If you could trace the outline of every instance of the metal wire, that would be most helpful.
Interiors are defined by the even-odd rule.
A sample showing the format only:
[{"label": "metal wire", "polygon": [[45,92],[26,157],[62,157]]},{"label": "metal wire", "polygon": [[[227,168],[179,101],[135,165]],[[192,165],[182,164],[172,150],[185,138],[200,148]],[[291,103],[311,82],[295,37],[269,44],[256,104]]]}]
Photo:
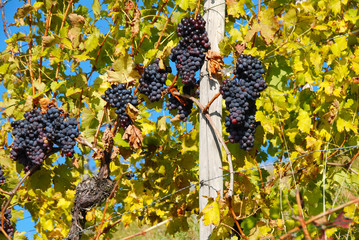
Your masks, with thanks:
[{"label": "metal wire", "polygon": [[[208,185],[204,183],[209,182],[214,179],[223,178],[231,174],[229,173],[220,176],[214,177],[210,179],[206,180],[202,180],[201,182],[195,183],[191,183],[190,185],[180,189],[161,198],[152,202],[152,203],[130,211],[128,211],[103,221],[104,222],[110,221],[119,218],[123,216],[149,207],[154,205],[159,202],[172,196],[180,192],[195,186],[200,185]],[[312,151],[297,157],[289,159],[286,159],[280,163],[273,163],[275,162],[264,164],[259,164],[259,166],[254,167],[246,169],[235,171],[232,173],[240,173],[252,170],[256,170],[259,168],[265,168],[265,167],[278,165],[289,162],[289,161],[293,161],[317,152],[333,151],[343,149],[350,149],[359,148],[359,144],[354,146],[350,146],[346,147],[336,148],[322,150],[318,150]],[[95,224],[89,227],[77,232],[78,233],[82,233],[86,231],[94,228],[104,223],[100,222],[97,224]],[[68,239],[73,235],[70,235],[63,239]],[[257,185],[261,185],[263,183],[261,183]]]}]

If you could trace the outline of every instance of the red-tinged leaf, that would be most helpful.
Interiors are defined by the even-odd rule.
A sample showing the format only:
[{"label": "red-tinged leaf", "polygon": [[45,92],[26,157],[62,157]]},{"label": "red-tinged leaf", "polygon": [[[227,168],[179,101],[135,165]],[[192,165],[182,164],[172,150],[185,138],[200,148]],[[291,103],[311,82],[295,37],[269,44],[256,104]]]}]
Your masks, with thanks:
[{"label": "red-tinged leaf", "polygon": [[341,212],[336,218],[332,223],[331,221],[332,225],[334,225],[340,227],[349,229],[351,223],[355,221],[354,220],[346,217],[344,216],[344,212]]}]

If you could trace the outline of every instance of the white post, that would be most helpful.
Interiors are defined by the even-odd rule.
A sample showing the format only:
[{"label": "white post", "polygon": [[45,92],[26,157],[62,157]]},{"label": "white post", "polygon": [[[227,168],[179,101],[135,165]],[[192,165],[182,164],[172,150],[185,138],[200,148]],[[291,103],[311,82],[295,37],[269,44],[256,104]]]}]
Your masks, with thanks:
[{"label": "white post", "polygon": [[[199,152],[199,181],[205,181],[205,185],[200,185],[199,194],[199,207],[201,212],[206,205],[208,200],[202,196],[217,198],[217,194],[216,190],[220,192],[222,198],[223,194],[223,179],[219,178],[209,181],[206,180],[219,176],[222,176],[222,148],[206,118],[202,115],[200,115]],[[204,7],[205,12],[204,17],[206,21],[206,27],[211,45],[211,50],[219,52],[218,43],[222,40],[224,35],[225,13],[225,0],[205,0]],[[207,68],[207,60],[201,69],[200,88],[200,103],[205,106],[219,91],[220,86],[217,80],[213,76],[210,80]],[[215,126],[222,134],[222,126],[221,122],[222,112],[222,96],[220,95],[211,105],[208,111],[209,114],[213,120]],[[214,228],[214,225],[204,226],[203,217],[200,221],[200,240],[207,240],[210,236]]]}]

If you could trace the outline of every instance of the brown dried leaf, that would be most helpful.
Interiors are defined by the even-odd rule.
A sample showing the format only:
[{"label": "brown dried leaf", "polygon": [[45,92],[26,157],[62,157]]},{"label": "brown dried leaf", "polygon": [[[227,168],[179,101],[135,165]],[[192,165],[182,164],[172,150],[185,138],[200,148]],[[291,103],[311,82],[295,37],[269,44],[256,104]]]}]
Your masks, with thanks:
[{"label": "brown dried leaf", "polygon": [[352,77],[352,79],[353,83],[358,84],[359,84],[359,77]]},{"label": "brown dried leaf", "polygon": [[42,98],[37,102],[39,102],[41,110],[42,113],[48,112],[47,111],[50,107],[55,106],[54,103],[54,102],[47,98]]},{"label": "brown dried leaf", "polygon": [[114,144],[113,136],[111,131],[108,127],[104,132],[102,140],[103,144],[104,147],[107,148]]},{"label": "brown dried leaf", "polygon": [[101,150],[97,150],[97,151],[93,153],[92,158],[95,160],[99,160],[103,158],[103,152]]},{"label": "brown dried leaf", "polygon": [[111,156],[111,158],[112,160],[116,158],[120,153],[120,149],[118,147],[114,146],[113,149]]},{"label": "brown dried leaf", "polygon": [[140,21],[141,11],[136,7],[134,10],[134,17],[131,22],[130,24],[131,28],[132,35],[131,38],[134,38],[139,32],[139,25]]},{"label": "brown dried leaf", "polygon": [[75,26],[79,26],[85,23],[85,17],[82,16],[74,13],[70,13],[72,14],[69,14],[68,18],[69,18],[71,25]]},{"label": "brown dried leaf", "polygon": [[330,109],[329,113],[325,114],[325,115],[328,119],[328,123],[331,124],[334,122],[337,117],[340,105],[338,101],[339,100],[334,100],[334,101],[331,106]]},{"label": "brown dried leaf", "polygon": [[72,164],[73,162],[73,164],[78,170],[79,166],[79,162],[78,164],[79,159],[78,158],[74,158]]},{"label": "brown dried leaf", "polygon": [[245,42],[241,44],[237,43],[235,45],[236,53],[238,56],[242,54],[246,46],[246,43]]},{"label": "brown dried leaf", "polygon": [[125,111],[131,119],[133,123],[135,121],[138,114],[139,110],[130,103],[128,103],[126,107]]},{"label": "brown dried leaf", "polygon": [[173,121],[174,122],[181,121],[179,117],[179,115],[177,115],[170,120],[172,124]]},{"label": "brown dried leaf", "polygon": [[210,75],[215,75],[218,79],[218,77],[222,76],[222,74],[221,69],[222,69],[224,65],[223,58],[220,53],[215,51],[209,50],[206,55],[206,57],[209,61],[208,62],[208,66],[210,73]]},{"label": "brown dried leaf", "polygon": [[142,145],[143,137],[141,132],[138,128],[133,125],[129,125],[126,130],[123,136],[123,140],[127,141],[130,145],[130,147],[134,149],[138,149],[142,147]]}]

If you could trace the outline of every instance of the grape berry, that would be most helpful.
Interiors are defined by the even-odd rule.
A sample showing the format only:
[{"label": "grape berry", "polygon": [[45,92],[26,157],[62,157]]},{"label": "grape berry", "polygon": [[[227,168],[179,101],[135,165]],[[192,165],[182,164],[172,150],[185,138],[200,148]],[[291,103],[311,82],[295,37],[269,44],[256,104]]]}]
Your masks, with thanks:
[{"label": "grape berry", "polygon": [[260,96],[260,92],[264,90],[267,86],[262,76],[264,70],[259,60],[249,55],[240,55],[237,61],[235,73],[236,79],[225,79],[221,88],[221,92],[225,101],[226,107],[230,115],[225,117],[225,122],[226,130],[229,134],[229,141],[232,143],[238,143],[239,141],[241,149],[250,150],[253,146],[255,129],[258,124],[255,120],[256,107],[255,100]]},{"label": "grape berry", "polygon": [[172,61],[176,63],[176,67],[178,71],[182,78],[182,82],[185,84],[196,84],[195,73],[200,69],[204,61],[205,57],[204,53],[208,51],[210,47],[208,36],[205,27],[206,23],[202,16],[198,14],[196,19],[192,18],[183,18],[178,25],[177,30],[177,36],[183,37],[178,44],[172,49],[169,57]]},{"label": "grape berry", "polygon": [[168,66],[165,70],[160,68],[159,63],[160,60],[157,57],[153,63],[144,68],[144,72],[141,77],[139,81],[140,85],[139,86],[139,92],[142,93],[148,97],[151,102],[157,101],[161,99],[162,95],[160,94],[167,88],[164,86],[167,78],[167,73],[171,71],[169,67]]},{"label": "grape berry", "polygon": [[4,184],[6,181],[4,174],[4,173],[1,169],[1,164],[0,166],[0,184]]},{"label": "grape berry", "polygon": [[50,153],[54,144],[61,149],[63,154],[69,157],[72,157],[74,153],[74,147],[76,144],[75,139],[80,134],[77,128],[78,122],[73,118],[66,120],[61,111],[55,107],[51,107],[46,113],[41,113],[39,108],[35,108],[29,111],[24,114],[25,119],[12,122],[11,125],[13,129],[12,133],[14,137],[14,141],[12,145],[12,149],[10,153],[10,157],[15,160],[24,165],[25,172],[29,171],[34,166],[41,165],[45,157]]},{"label": "grape berry", "polygon": [[[4,223],[2,223],[1,216],[0,217],[0,229],[2,225],[3,227],[3,228],[7,235],[11,238],[12,238],[15,230],[13,225],[12,225],[10,220],[12,216],[11,214],[11,210],[9,209],[7,209],[4,214]],[[0,233],[0,236],[4,234]]]},{"label": "grape berry", "polygon": [[130,103],[134,106],[136,107],[139,103],[137,99],[137,95],[132,95],[132,93],[131,89],[126,89],[126,85],[124,84],[119,84],[117,85],[113,84],[112,86],[105,91],[105,95],[102,95],[102,97],[105,101],[109,103],[111,107],[116,108],[115,113],[119,116],[120,122],[120,126],[124,128],[125,129],[131,124],[131,120],[127,113],[125,112],[128,103]]}]

